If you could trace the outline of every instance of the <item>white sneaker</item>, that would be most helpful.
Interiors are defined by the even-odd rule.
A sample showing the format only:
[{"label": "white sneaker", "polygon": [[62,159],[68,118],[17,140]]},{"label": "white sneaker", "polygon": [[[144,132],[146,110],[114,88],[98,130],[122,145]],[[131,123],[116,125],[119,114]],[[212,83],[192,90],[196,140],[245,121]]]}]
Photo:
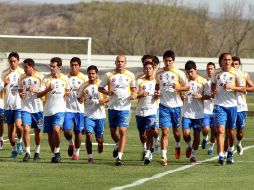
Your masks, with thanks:
[{"label": "white sneaker", "polygon": [[144,158],[144,165],[146,165],[150,164],[151,160],[150,157],[151,153],[148,153],[147,150]]},{"label": "white sneaker", "polygon": [[241,145],[237,145],[237,151],[238,155],[241,155],[239,156],[243,155],[243,147]]}]

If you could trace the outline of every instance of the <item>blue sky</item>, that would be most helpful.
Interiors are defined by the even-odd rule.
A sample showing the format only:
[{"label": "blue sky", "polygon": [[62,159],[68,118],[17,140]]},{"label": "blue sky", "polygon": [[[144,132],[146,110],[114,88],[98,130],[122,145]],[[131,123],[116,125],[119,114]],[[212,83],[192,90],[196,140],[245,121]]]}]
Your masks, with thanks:
[{"label": "blue sky", "polygon": [[[247,10],[248,5],[254,5],[254,1],[252,0],[182,0],[182,2],[186,5],[193,7],[197,7],[200,4],[208,5],[211,13],[219,13],[222,9],[225,3],[233,3],[237,1],[238,1],[245,4],[246,10]],[[87,2],[92,0],[16,0],[16,2],[23,3],[21,2],[25,2],[44,3],[55,3],[53,4],[62,3],[76,3],[82,1]],[[112,1],[119,2],[124,0],[114,0]],[[3,1],[9,1],[7,0],[0,0],[0,2]],[[180,3],[181,0],[179,0]],[[12,0],[8,0],[10,1]],[[100,0],[102,1],[104,0]]]}]

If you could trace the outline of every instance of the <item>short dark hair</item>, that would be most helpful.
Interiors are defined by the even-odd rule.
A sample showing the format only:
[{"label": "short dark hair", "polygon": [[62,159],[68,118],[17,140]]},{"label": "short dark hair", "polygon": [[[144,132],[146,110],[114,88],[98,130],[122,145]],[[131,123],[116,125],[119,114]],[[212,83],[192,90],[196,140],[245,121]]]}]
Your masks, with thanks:
[{"label": "short dark hair", "polygon": [[190,60],[186,62],[185,66],[185,70],[191,70],[192,69],[197,70],[196,65],[196,63],[194,61]]},{"label": "short dark hair", "polygon": [[157,65],[159,65],[160,62],[158,57],[156,56],[154,56],[154,63]]},{"label": "short dark hair", "polygon": [[221,61],[223,60],[224,56],[229,55],[233,56],[230,54],[232,53],[227,52],[220,54],[219,59],[219,64],[221,68]]},{"label": "short dark hair", "polygon": [[215,68],[216,68],[215,63],[211,62],[208,62],[207,64],[207,68],[210,64],[211,65]]},{"label": "short dark hair", "polygon": [[145,61],[147,62],[144,62],[143,67],[145,67],[147,65],[152,65],[153,69],[154,69],[155,66],[153,62],[149,61]]},{"label": "short dark hair", "polygon": [[238,61],[241,66],[241,62],[240,57],[236,56],[233,56],[232,59],[234,61]]},{"label": "short dark hair", "polygon": [[76,62],[80,65],[78,66],[81,66],[81,59],[78,57],[73,57],[70,61],[70,63],[75,62]]},{"label": "short dark hair", "polygon": [[35,63],[33,59],[29,58],[27,60],[26,58],[23,62],[23,63],[28,65],[29,66],[34,68],[35,67]]},{"label": "short dark hair", "polygon": [[98,68],[94,65],[90,65],[87,69],[87,73],[91,70],[95,70],[96,73],[98,73]]},{"label": "short dark hair", "polygon": [[8,55],[8,59],[11,59],[9,58],[14,57],[18,60],[19,60],[19,54],[16,52],[12,52]]},{"label": "short dark hair", "polygon": [[154,57],[153,55],[145,54],[147,55],[143,55],[143,58],[142,56],[141,60],[144,65],[144,61],[147,59],[152,59],[153,61]]},{"label": "short dark hair", "polygon": [[59,57],[53,57],[50,61],[50,63],[57,62],[57,66],[60,67],[62,66],[62,59]]},{"label": "short dark hair", "polygon": [[175,58],[175,53],[173,51],[169,50],[168,50],[166,51],[165,51],[163,55],[163,59],[165,59],[167,57],[171,57],[173,60],[174,62]]}]

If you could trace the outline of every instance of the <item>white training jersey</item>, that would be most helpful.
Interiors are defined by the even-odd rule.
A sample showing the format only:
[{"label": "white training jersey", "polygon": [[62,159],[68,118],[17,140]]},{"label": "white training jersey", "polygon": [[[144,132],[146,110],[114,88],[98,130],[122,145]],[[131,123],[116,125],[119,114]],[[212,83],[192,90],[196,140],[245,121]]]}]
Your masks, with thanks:
[{"label": "white training jersey", "polygon": [[157,113],[159,102],[158,100],[155,100],[154,96],[156,81],[155,79],[151,80],[148,80],[144,77],[137,79],[138,94],[140,95],[144,93],[144,92],[148,92],[148,94],[146,97],[142,97],[138,99],[138,101],[136,109],[136,115],[145,117],[151,115],[156,115]]},{"label": "white training jersey", "polygon": [[45,76],[41,73],[37,71],[36,71],[34,75],[30,76],[28,76],[25,74],[21,75],[19,78],[19,89],[23,90],[26,94],[25,98],[21,100],[21,110],[24,111],[31,113],[35,113],[42,112],[43,110],[43,104],[41,98],[37,98],[37,93],[33,93],[29,91],[28,90],[29,87],[37,87],[35,88],[39,90],[37,91],[41,91],[42,87],[42,81],[44,77]]},{"label": "white training jersey", "polygon": [[201,99],[197,99],[192,97],[193,94],[203,94],[205,85],[207,82],[208,81],[204,78],[198,75],[196,79],[188,81],[188,85],[190,86],[190,90],[183,93],[187,97],[184,101],[182,111],[182,116],[187,118],[194,119],[199,119],[203,118],[204,114],[203,100]]},{"label": "white training jersey", "polygon": [[99,103],[99,100],[104,99],[105,97],[103,94],[98,91],[98,88],[101,81],[98,79],[97,79],[95,84],[90,84],[89,81],[87,81],[81,85],[78,91],[78,97],[81,97],[83,93],[84,94],[85,94],[84,110],[84,116],[86,116],[92,119],[101,119],[106,118],[105,107],[105,106]]},{"label": "white training jersey", "polygon": [[[236,97],[237,95],[237,112],[239,112],[248,111],[248,108],[246,98],[246,93],[242,92],[237,92]],[[245,85],[246,85],[246,81],[248,76],[248,73],[238,70],[241,74],[244,80]]]},{"label": "white training jersey", "polygon": [[19,95],[18,88],[18,80],[20,76],[21,75],[25,72],[24,71],[22,68],[18,67],[14,70],[13,70],[10,68],[5,69],[2,74],[2,80],[8,80],[9,83],[8,84],[4,89],[4,109],[7,110],[12,110],[21,109],[21,99]]},{"label": "white training jersey", "polygon": [[228,90],[224,88],[224,84],[229,83],[234,85],[235,86],[245,86],[244,80],[239,72],[239,71],[234,68],[231,68],[230,71],[227,72],[220,69],[216,70],[212,76],[211,81],[213,82],[212,83],[216,84],[216,94],[214,102],[216,106],[217,105],[225,107],[233,107],[237,106],[237,102],[236,91],[230,90]]},{"label": "white training jersey", "polygon": [[123,73],[119,73],[115,71],[106,73],[101,82],[99,86],[104,87],[108,86],[108,90],[115,93],[110,97],[110,99],[108,105],[109,110],[110,109],[119,110],[130,110],[131,104],[130,96],[131,94],[131,89],[132,87],[136,87],[135,81],[135,77],[133,73],[127,70],[124,70]]},{"label": "white training jersey", "polygon": [[[204,114],[213,114],[214,106],[214,99],[210,98],[212,99],[206,100],[204,100]],[[205,85],[204,90],[204,94],[209,95],[207,96],[211,96],[211,79],[208,79],[207,83]]]},{"label": "white training jersey", "polygon": [[1,78],[0,79],[0,109],[4,109],[4,105],[3,96],[4,84]]},{"label": "white training jersey", "polygon": [[43,80],[43,90],[49,87],[50,84],[54,85],[54,89],[46,94],[44,110],[44,116],[50,116],[60,112],[65,112],[66,107],[65,94],[68,89],[69,91],[68,78],[66,75],[62,74],[61,73],[59,78],[53,78],[51,75],[47,75]]},{"label": "white training jersey", "polygon": [[174,84],[177,86],[185,86],[187,83],[187,79],[185,73],[180,70],[176,68],[171,69],[173,70],[167,71],[163,68],[164,69],[159,70],[156,75],[156,81],[160,86],[160,103],[165,106],[171,108],[180,107],[184,104],[183,103],[180,97],[180,93],[176,91],[172,88],[173,84]]},{"label": "white training jersey", "polygon": [[64,111],[68,112],[79,113],[84,113],[84,105],[79,103],[77,99],[78,94],[78,90],[81,85],[88,80],[87,76],[84,74],[80,72],[79,73],[77,76],[74,76],[68,75],[69,80],[70,94],[66,99],[66,110]]}]

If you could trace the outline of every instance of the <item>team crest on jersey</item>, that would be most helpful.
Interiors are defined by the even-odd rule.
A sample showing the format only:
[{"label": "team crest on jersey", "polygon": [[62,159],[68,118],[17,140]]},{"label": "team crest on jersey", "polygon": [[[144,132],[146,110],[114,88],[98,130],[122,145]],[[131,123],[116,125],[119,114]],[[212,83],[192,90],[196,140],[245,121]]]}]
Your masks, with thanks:
[{"label": "team crest on jersey", "polygon": [[112,78],[111,82],[115,82],[117,80],[114,78]]},{"label": "team crest on jersey", "polygon": [[28,85],[31,86],[32,84],[32,82],[30,78],[28,81]]},{"label": "team crest on jersey", "polygon": [[130,79],[126,78],[126,82],[129,82],[129,80]]},{"label": "team crest on jersey", "polygon": [[142,86],[142,90],[146,90],[146,86],[144,86],[146,85]]},{"label": "team crest on jersey", "polygon": [[38,81],[34,81],[35,86],[36,85]]},{"label": "team crest on jersey", "polygon": [[162,76],[161,74],[159,78],[160,78],[160,79],[161,81],[163,77]]},{"label": "team crest on jersey", "polygon": [[79,82],[78,80],[78,84],[81,84],[80,80]]},{"label": "team crest on jersey", "polygon": [[174,80],[175,78],[175,76],[171,76],[171,80]]},{"label": "team crest on jersey", "polygon": [[90,92],[87,90],[85,90],[85,94],[88,94]]},{"label": "team crest on jersey", "polygon": [[232,81],[233,79],[233,77],[231,77],[228,79]]}]

